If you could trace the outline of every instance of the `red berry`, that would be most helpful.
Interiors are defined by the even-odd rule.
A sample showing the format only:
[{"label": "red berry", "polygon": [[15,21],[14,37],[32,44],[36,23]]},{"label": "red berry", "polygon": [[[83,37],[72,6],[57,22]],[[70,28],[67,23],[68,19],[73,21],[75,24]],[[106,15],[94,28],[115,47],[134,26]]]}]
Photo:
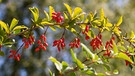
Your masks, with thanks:
[{"label": "red berry", "polygon": [[38,46],[35,50],[35,52],[39,51],[40,49]]},{"label": "red berry", "polygon": [[65,47],[65,43],[61,43],[61,47],[64,48]]},{"label": "red berry", "polygon": [[86,40],[89,40],[90,38],[87,34],[85,37]]},{"label": "red berry", "polygon": [[45,41],[44,46],[48,46],[48,45]]},{"label": "red berry", "polygon": [[2,45],[0,43],[0,48],[2,48]]},{"label": "red berry", "polygon": [[41,44],[41,40],[37,40],[39,41],[36,43]]}]

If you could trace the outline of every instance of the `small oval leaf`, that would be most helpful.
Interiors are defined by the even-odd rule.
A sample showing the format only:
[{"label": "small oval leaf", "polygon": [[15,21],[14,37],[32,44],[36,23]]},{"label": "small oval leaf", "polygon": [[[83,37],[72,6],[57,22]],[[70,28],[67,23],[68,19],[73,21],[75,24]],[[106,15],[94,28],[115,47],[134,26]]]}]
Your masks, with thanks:
[{"label": "small oval leaf", "polygon": [[4,52],[0,50],[0,56],[4,56],[5,55]]}]

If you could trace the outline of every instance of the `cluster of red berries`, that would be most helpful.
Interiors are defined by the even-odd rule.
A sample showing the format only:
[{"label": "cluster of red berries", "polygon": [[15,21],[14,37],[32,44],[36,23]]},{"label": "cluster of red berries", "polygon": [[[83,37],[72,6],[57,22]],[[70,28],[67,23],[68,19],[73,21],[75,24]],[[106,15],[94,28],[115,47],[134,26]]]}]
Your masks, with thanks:
[{"label": "cluster of red berries", "polygon": [[32,45],[35,41],[34,36],[30,35],[30,37],[28,38],[24,38],[23,37],[22,42],[24,42],[25,46],[24,44],[24,48],[29,48],[29,45]]},{"label": "cluster of red berries", "polygon": [[48,45],[48,43],[46,41],[46,36],[44,34],[40,36],[40,40],[37,41],[38,45],[38,46],[35,50],[35,52],[37,52],[41,49],[46,50],[46,48]]},{"label": "cluster of red berries", "polygon": [[58,51],[60,51],[60,48],[64,49],[65,45],[65,43],[64,38],[59,39],[61,40],[56,40],[53,42],[53,46],[57,46]]},{"label": "cluster of red berries", "polygon": [[9,54],[8,58],[13,58],[18,61],[20,61],[20,56],[21,58],[20,54],[16,54],[18,53],[14,50],[10,50],[10,56]]},{"label": "cluster of red berries", "polygon": [[88,36],[89,26],[88,24],[85,28],[85,30],[81,33],[85,34],[85,38],[86,40],[90,39],[90,36]]},{"label": "cluster of red berries", "polygon": [[52,20],[54,20],[58,23],[62,22],[64,20],[63,15],[62,17],[60,12],[53,12],[52,15]]},{"label": "cluster of red berries", "polygon": [[70,42],[69,46],[71,47],[69,48],[75,48],[73,47],[79,48],[80,46],[80,39],[79,38],[75,38],[73,42]]},{"label": "cluster of red berries", "polygon": [[102,40],[101,42],[102,35],[100,33],[97,37],[96,35],[96,38],[93,38],[90,43],[91,47],[92,45],[93,50],[96,50],[97,47],[99,50],[101,45],[102,47]]},{"label": "cluster of red berries", "polygon": [[104,54],[102,55],[106,56],[110,56],[111,52],[109,49],[110,48],[108,47],[113,48],[113,41],[116,39],[113,37],[109,40],[111,41],[107,41],[105,47],[106,50]]}]

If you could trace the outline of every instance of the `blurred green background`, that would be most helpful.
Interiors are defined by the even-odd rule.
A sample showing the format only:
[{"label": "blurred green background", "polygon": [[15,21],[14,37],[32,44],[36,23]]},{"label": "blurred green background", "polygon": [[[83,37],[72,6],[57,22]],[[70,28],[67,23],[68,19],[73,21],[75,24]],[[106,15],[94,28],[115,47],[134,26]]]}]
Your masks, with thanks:
[{"label": "blurred green background", "polygon": [[[118,19],[122,14],[123,16],[123,22],[121,26],[123,34],[127,32],[127,33],[131,31],[132,29],[135,33],[134,27],[135,29],[135,1],[133,0],[0,0],[0,20],[1,20],[7,23],[10,23],[13,18],[15,18],[19,20],[19,24],[23,24],[27,26],[30,26],[32,22],[31,21],[31,17],[32,17],[31,13],[28,8],[31,7],[37,7],[39,8],[41,17],[44,17],[43,9],[44,10],[48,11],[48,8],[50,5],[54,7],[56,11],[65,11],[66,8],[64,7],[63,3],[67,3],[68,4],[72,7],[80,7],[87,13],[91,12],[89,11],[95,12],[99,12],[99,9],[102,8],[104,9],[105,15],[107,18],[108,16],[109,21],[113,23],[116,23]],[[55,33],[50,30],[48,30],[47,35],[47,41],[49,45],[49,46],[46,51],[41,51],[37,53],[36,54],[33,50],[35,49],[35,45],[32,46],[28,49],[22,49],[22,51],[20,53],[22,54],[21,61],[19,62],[17,62],[11,59],[8,59],[7,57],[9,54],[9,50],[12,48],[2,48],[7,56],[1,57],[0,55],[0,76],[49,76],[48,71],[48,69],[52,70],[52,72],[55,72],[57,76],[57,71],[55,67],[48,58],[48,57],[52,56],[56,58],[60,61],[64,60],[65,61],[71,65],[73,64],[70,56],[68,47],[62,51],[60,52],[59,53],[55,47],[52,47],[53,40],[58,39],[59,39],[63,30],[61,31],[58,29]],[[117,69],[119,70],[119,74],[115,76],[135,76],[135,73],[134,68],[132,72],[128,67],[125,66],[125,62],[122,60],[115,59],[111,61],[111,68],[113,69]],[[42,34],[44,30],[42,30],[42,31],[38,29],[34,31],[36,36],[36,39]],[[16,49],[21,43],[21,37],[19,36],[15,38],[18,43],[14,45]],[[66,42],[69,42],[73,36],[67,32],[66,35]],[[95,66],[97,71],[100,72],[104,71],[102,66]],[[80,51],[75,52],[78,54],[78,58],[83,59],[83,53]],[[78,73],[78,76],[86,76],[82,74],[82,75]],[[105,34],[106,37],[108,37],[108,34]]]}]

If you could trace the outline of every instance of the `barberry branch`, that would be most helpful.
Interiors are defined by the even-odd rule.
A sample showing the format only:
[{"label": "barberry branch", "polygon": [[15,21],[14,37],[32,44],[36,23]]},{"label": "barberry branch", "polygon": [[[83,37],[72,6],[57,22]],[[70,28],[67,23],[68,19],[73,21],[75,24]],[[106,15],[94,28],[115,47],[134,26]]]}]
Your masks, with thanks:
[{"label": "barberry branch", "polygon": [[64,27],[64,30],[61,37],[62,39],[65,34],[66,29]]},{"label": "barberry branch", "polygon": [[44,33],[44,35],[45,35],[49,27],[48,25]]},{"label": "barberry branch", "polygon": [[17,54],[22,47],[23,47],[24,43],[16,50],[16,52]]}]

